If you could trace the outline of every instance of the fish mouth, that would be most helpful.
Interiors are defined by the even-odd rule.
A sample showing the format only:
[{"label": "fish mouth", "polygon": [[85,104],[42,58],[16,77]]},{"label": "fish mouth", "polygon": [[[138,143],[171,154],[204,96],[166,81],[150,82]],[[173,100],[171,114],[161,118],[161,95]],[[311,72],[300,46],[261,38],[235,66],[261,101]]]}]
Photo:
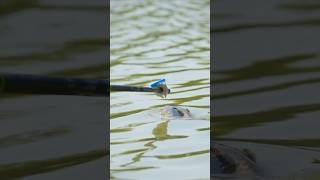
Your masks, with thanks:
[{"label": "fish mouth", "polygon": [[191,118],[191,114],[189,110],[188,109],[174,106],[167,106],[163,108],[161,113],[164,118],[168,119],[185,118]]},{"label": "fish mouth", "polygon": [[245,154],[242,150],[237,149],[222,144],[216,143],[211,142],[211,146],[210,150],[212,155],[213,155],[211,158],[211,162],[213,162],[213,168],[211,165],[211,177],[217,177],[215,178],[224,177],[232,177],[240,174],[245,175],[254,175],[254,177],[258,177],[262,179],[264,179],[263,177],[259,175],[259,172],[256,166],[256,162]]},{"label": "fish mouth", "polygon": [[212,164],[214,164],[212,168],[211,166],[211,170],[213,174],[226,174],[230,175],[235,173],[236,171],[236,164],[234,160],[230,157],[227,155],[222,153],[219,149],[215,148],[211,149],[213,156],[211,160],[212,161],[216,162]]},{"label": "fish mouth", "polygon": [[186,115],[185,111],[181,111],[183,110],[176,108],[178,107],[173,107],[173,109],[172,110],[174,115],[181,117],[185,117]]}]

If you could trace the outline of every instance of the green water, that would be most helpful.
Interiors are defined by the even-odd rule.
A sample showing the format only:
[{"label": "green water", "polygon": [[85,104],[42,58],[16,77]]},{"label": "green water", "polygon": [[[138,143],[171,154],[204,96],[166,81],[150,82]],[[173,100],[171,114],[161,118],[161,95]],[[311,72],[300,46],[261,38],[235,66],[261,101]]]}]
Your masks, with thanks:
[{"label": "green water", "polygon": [[[319,87],[319,47],[317,38],[319,13],[319,3],[315,1],[274,0],[266,1],[255,1],[251,0],[233,1],[217,1],[211,12],[214,18],[214,27],[210,28],[217,48],[214,55],[215,67],[212,81],[215,86],[212,98],[215,109],[213,118],[215,141],[240,149],[246,149],[255,155],[260,172],[269,177],[278,177],[290,179],[319,179],[319,109],[319,95],[314,90]],[[161,99],[151,94],[139,93],[111,93],[111,174],[114,179],[139,179],[143,178],[178,179],[183,176],[195,179],[207,178],[209,174],[209,141],[209,78],[208,1],[200,1],[112,1],[111,22],[111,68],[112,82],[118,84],[144,85],[160,78],[166,78],[173,93],[166,99]],[[94,178],[87,171],[95,172],[99,167],[105,168],[105,155],[101,149],[89,141],[106,136],[104,131],[91,134],[82,133],[105,125],[98,120],[105,119],[105,99],[49,96],[29,97],[8,97],[0,99],[0,176],[8,178],[37,179],[72,177],[76,173],[86,179]],[[11,0],[0,2],[0,70],[8,72],[32,73],[71,76],[106,77],[105,31],[93,31],[94,22],[82,26],[83,19],[88,18],[100,19],[105,12],[105,4],[87,4],[83,1],[73,4],[63,4],[56,1],[33,1]],[[193,120],[173,121],[164,121],[159,118],[157,109],[167,104],[187,107],[197,118]],[[235,8],[224,11],[225,7],[232,7],[222,2],[232,3]],[[70,18],[60,18],[61,12],[65,15],[71,14]],[[251,16],[259,11],[259,17]],[[35,39],[35,33],[39,38]]]},{"label": "green water", "polygon": [[[77,179],[81,177],[85,179],[95,179],[105,176],[106,158],[105,140],[107,135],[106,131],[103,127],[107,127],[106,118],[106,98],[90,98],[63,96],[11,96],[0,94],[0,179]],[[0,72],[69,76],[107,78],[106,54],[107,44],[106,33],[106,2],[81,1],[64,3],[59,1],[41,0],[5,0],[0,2]],[[87,174],[88,170],[93,174]]]},{"label": "green water", "polygon": [[[112,84],[139,85],[145,86],[158,79],[165,78],[169,87],[173,91],[165,100],[149,93],[140,93],[112,92],[110,98],[111,109],[110,130],[110,159],[111,179],[209,179],[210,173],[210,124],[209,117],[210,101],[209,97],[210,91],[210,48],[209,1],[178,0],[174,1],[159,1],[145,0],[121,1],[111,0],[111,31],[110,35],[111,53],[110,57],[111,63],[110,71]],[[194,116],[192,120],[171,120],[161,119],[160,108],[166,105],[180,106],[189,109]]]},{"label": "green water", "polygon": [[211,98],[215,107],[212,118],[214,126],[214,141],[240,149],[245,149],[255,155],[259,173],[271,179],[320,179],[320,168],[318,160],[320,156],[319,105],[319,97],[317,89],[319,88],[319,42],[316,34],[319,30],[319,1],[279,0],[262,1],[248,0],[240,1],[232,0],[227,3],[223,1],[215,1],[213,10],[214,26],[210,28],[215,41],[217,51],[214,53],[215,67],[213,74],[216,79],[212,82],[215,86],[215,91]]}]

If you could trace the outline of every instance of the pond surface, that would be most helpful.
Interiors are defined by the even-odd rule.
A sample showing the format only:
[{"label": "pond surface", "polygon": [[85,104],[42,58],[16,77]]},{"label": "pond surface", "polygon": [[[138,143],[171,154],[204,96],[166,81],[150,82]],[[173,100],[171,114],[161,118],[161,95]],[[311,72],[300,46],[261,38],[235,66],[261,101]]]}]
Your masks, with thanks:
[{"label": "pond surface", "polygon": [[[107,128],[106,113],[107,104],[106,98],[59,96],[9,96],[0,94],[0,179],[80,179],[99,179],[106,176],[106,148]],[[1,0],[0,5],[0,72],[35,74],[84,77],[107,78],[107,63],[106,6],[105,1],[89,1],[70,0],[66,2],[51,0]]]},{"label": "pond surface", "polygon": [[[111,67],[110,71],[112,84],[145,86],[157,80],[165,78],[169,87],[172,91],[165,100],[150,93],[112,92],[110,98],[111,108],[110,131],[110,157],[111,179],[209,179],[210,171],[210,124],[209,117],[210,101],[209,97],[210,91],[210,48],[209,1],[178,0],[174,1],[132,0],[122,1],[112,0],[110,9],[111,29],[110,35],[111,53]],[[160,110],[167,105],[178,106],[189,109],[194,117],[190,119],[181,119],[169,120],[161,117]]]},{"label": "pond surface", "polygon": [[246,149],[255,155],[260,173],[271,179],[275,178],[282,179],[320,179],[320,133],[319,129],[320,101],[319,91],[320,85],[319,37],[318,39],[320,10],[318,1],[280,0],[270,0],[266,1],[246,0],[238,1],[234,0],[224,1],[214,1],[214,6],[212,10],[214,23],[211,30],[215,45],[214,62],[214,82],[215,88],[212,98],[214,106],[213,118],[214,128],[214,141],[240,149]]}]

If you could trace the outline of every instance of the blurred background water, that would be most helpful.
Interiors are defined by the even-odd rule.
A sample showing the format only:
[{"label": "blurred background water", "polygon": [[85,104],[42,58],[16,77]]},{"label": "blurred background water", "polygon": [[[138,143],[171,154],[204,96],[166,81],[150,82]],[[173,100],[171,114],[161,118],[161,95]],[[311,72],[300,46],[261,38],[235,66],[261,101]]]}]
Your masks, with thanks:
[{"label": "blurred background water", "polygon": [[[143,0],[131,0],[123,1],[111,0],[110,13],[111,26],[110,39],[110,76],[112,84],[147,86],[154,81],[165,78],[169,87],[172,91],[165,100],[150,93],[112,92],[110,98],[111,109],[110,130],[110,157],[111,179],[209,179],[210,167],[210,126],[209,115],[210,101],[209,97],[210,85],[210,23],[210,0],[203,1],[183,0],[167,0],[163,1]],[[161,119],[160,110],[167,105],[180,106],[190,110],[195,118],[188,120],[171,120]]]},{"label": "blurred background water", "polygon": [[318,35],[319,30],[320,6],[319,1],[309,0],[305,1],[295,0],[270,0],[266,1],[246,0],[238,1],[234,0],[222,1],[218,0],[213,3],[212,15],[213,21],[211,31],[215,45],[213,55],[214,62],[213,83],[215,87],[212,99],[214,106],[213,119],[214,129],[214,141],[232,146],[241,149],[246,149],[255,155],[259,171],[269,177],[281,179],[320,179],[320,173],[320,133],[319,129],[320,101],[319,94],[320,82],[319,39]]},{"label": "blurred background water", "polygon": [[[108,110],[106,98],[77,97],[65,96],[9,96],[1,94],[0,99],[0,179],[100,179],[106,177],[107,165],[106,152],[107,126],[106,115]],[[67,77],[71,76],[82,77],[107,78],[108,74],[107,59],[107,6],[106,1],[99,1],[71,0],[65,1],[43,0],[1,0],[0,5],[0,72],[52,75]]]}]

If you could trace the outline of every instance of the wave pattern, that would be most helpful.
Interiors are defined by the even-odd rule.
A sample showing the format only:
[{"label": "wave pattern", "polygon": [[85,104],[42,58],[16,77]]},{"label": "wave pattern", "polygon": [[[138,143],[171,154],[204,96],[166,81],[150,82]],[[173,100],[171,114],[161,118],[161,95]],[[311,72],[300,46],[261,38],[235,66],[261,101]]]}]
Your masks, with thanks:
[{"label": "wave pattern", "polygon": [[[226,144],[249,151],[256,156],[259,168],[270,177],[294,179],[316,179],[320,177],[319,168],[316,162],[320,155],[319,142],[320,134],[317,127],[320,125],[318,120],[319,114],[319,98],[317,90],[320,86],[320,66],[318,41],[314,32],[319,31],[319,3],[315,1],[275,0],[258,2],[251,0],[235,1],[231,0],[227,3],[233,3],[232,7],[239,7],[232,9],[228,9],[223,1],[215,1],[213,10],[215,14],[214,19],[214,26],[210,29],[218,51],[214,52],[215,67],[212,83],[216,85],[211,98],[215,107],[212,118],[214,129],[213,141]],[[277,167],[282,167],[280,171]]]},{"label": "wave pattern", "polygon": [[[80,176],[89,179],[96,179],[86,173],[89,169],[94,173],[104,176],[105,169],[98,169],[106,167],[107,151],[102,149],[105,145],[106,133],[105,129],[106,125],[106,104],[105,99],[59,96],[34,96],[6,95],[0,94],[0,179],[62,179],[66,176],[71,179],[76,179]],[[108,39],[106,39],[106,5],[104,0],[100,3],[84,1],[67,2],[46,0],[0,0],[0,72],[53,75],[58,76],[77,76],[107,78],[106,52]],[[99,139],[102,144],[98,145]],[[83,132],[94,132],[89,134]]]},{"label": "wave pattern", "polygon": [[[111,92],[111,119],[110,123],[111,139],[110,145],[111,167],[111,179],[124,179],[129,177],[132,179],[209,179],[209,150],[210,146],[209,137],[210,133],[209,110],[210,100],[209,96],[210,70],[210,27],[209,22],[210,16],[209,1],[178,0],[174,1],[157,1],[147,0],[121,1],[111,0],[111,32],[110,36],[111,52],[111,84],[145,85],[162,78],[166,78],[168,86],[173,90],[166,99],[160,99],[152,94],[115,92]],[[189,109],[197,118],[187,121],[164,121],[160,116],[159,109],[166,105],[181,106]]]}]

